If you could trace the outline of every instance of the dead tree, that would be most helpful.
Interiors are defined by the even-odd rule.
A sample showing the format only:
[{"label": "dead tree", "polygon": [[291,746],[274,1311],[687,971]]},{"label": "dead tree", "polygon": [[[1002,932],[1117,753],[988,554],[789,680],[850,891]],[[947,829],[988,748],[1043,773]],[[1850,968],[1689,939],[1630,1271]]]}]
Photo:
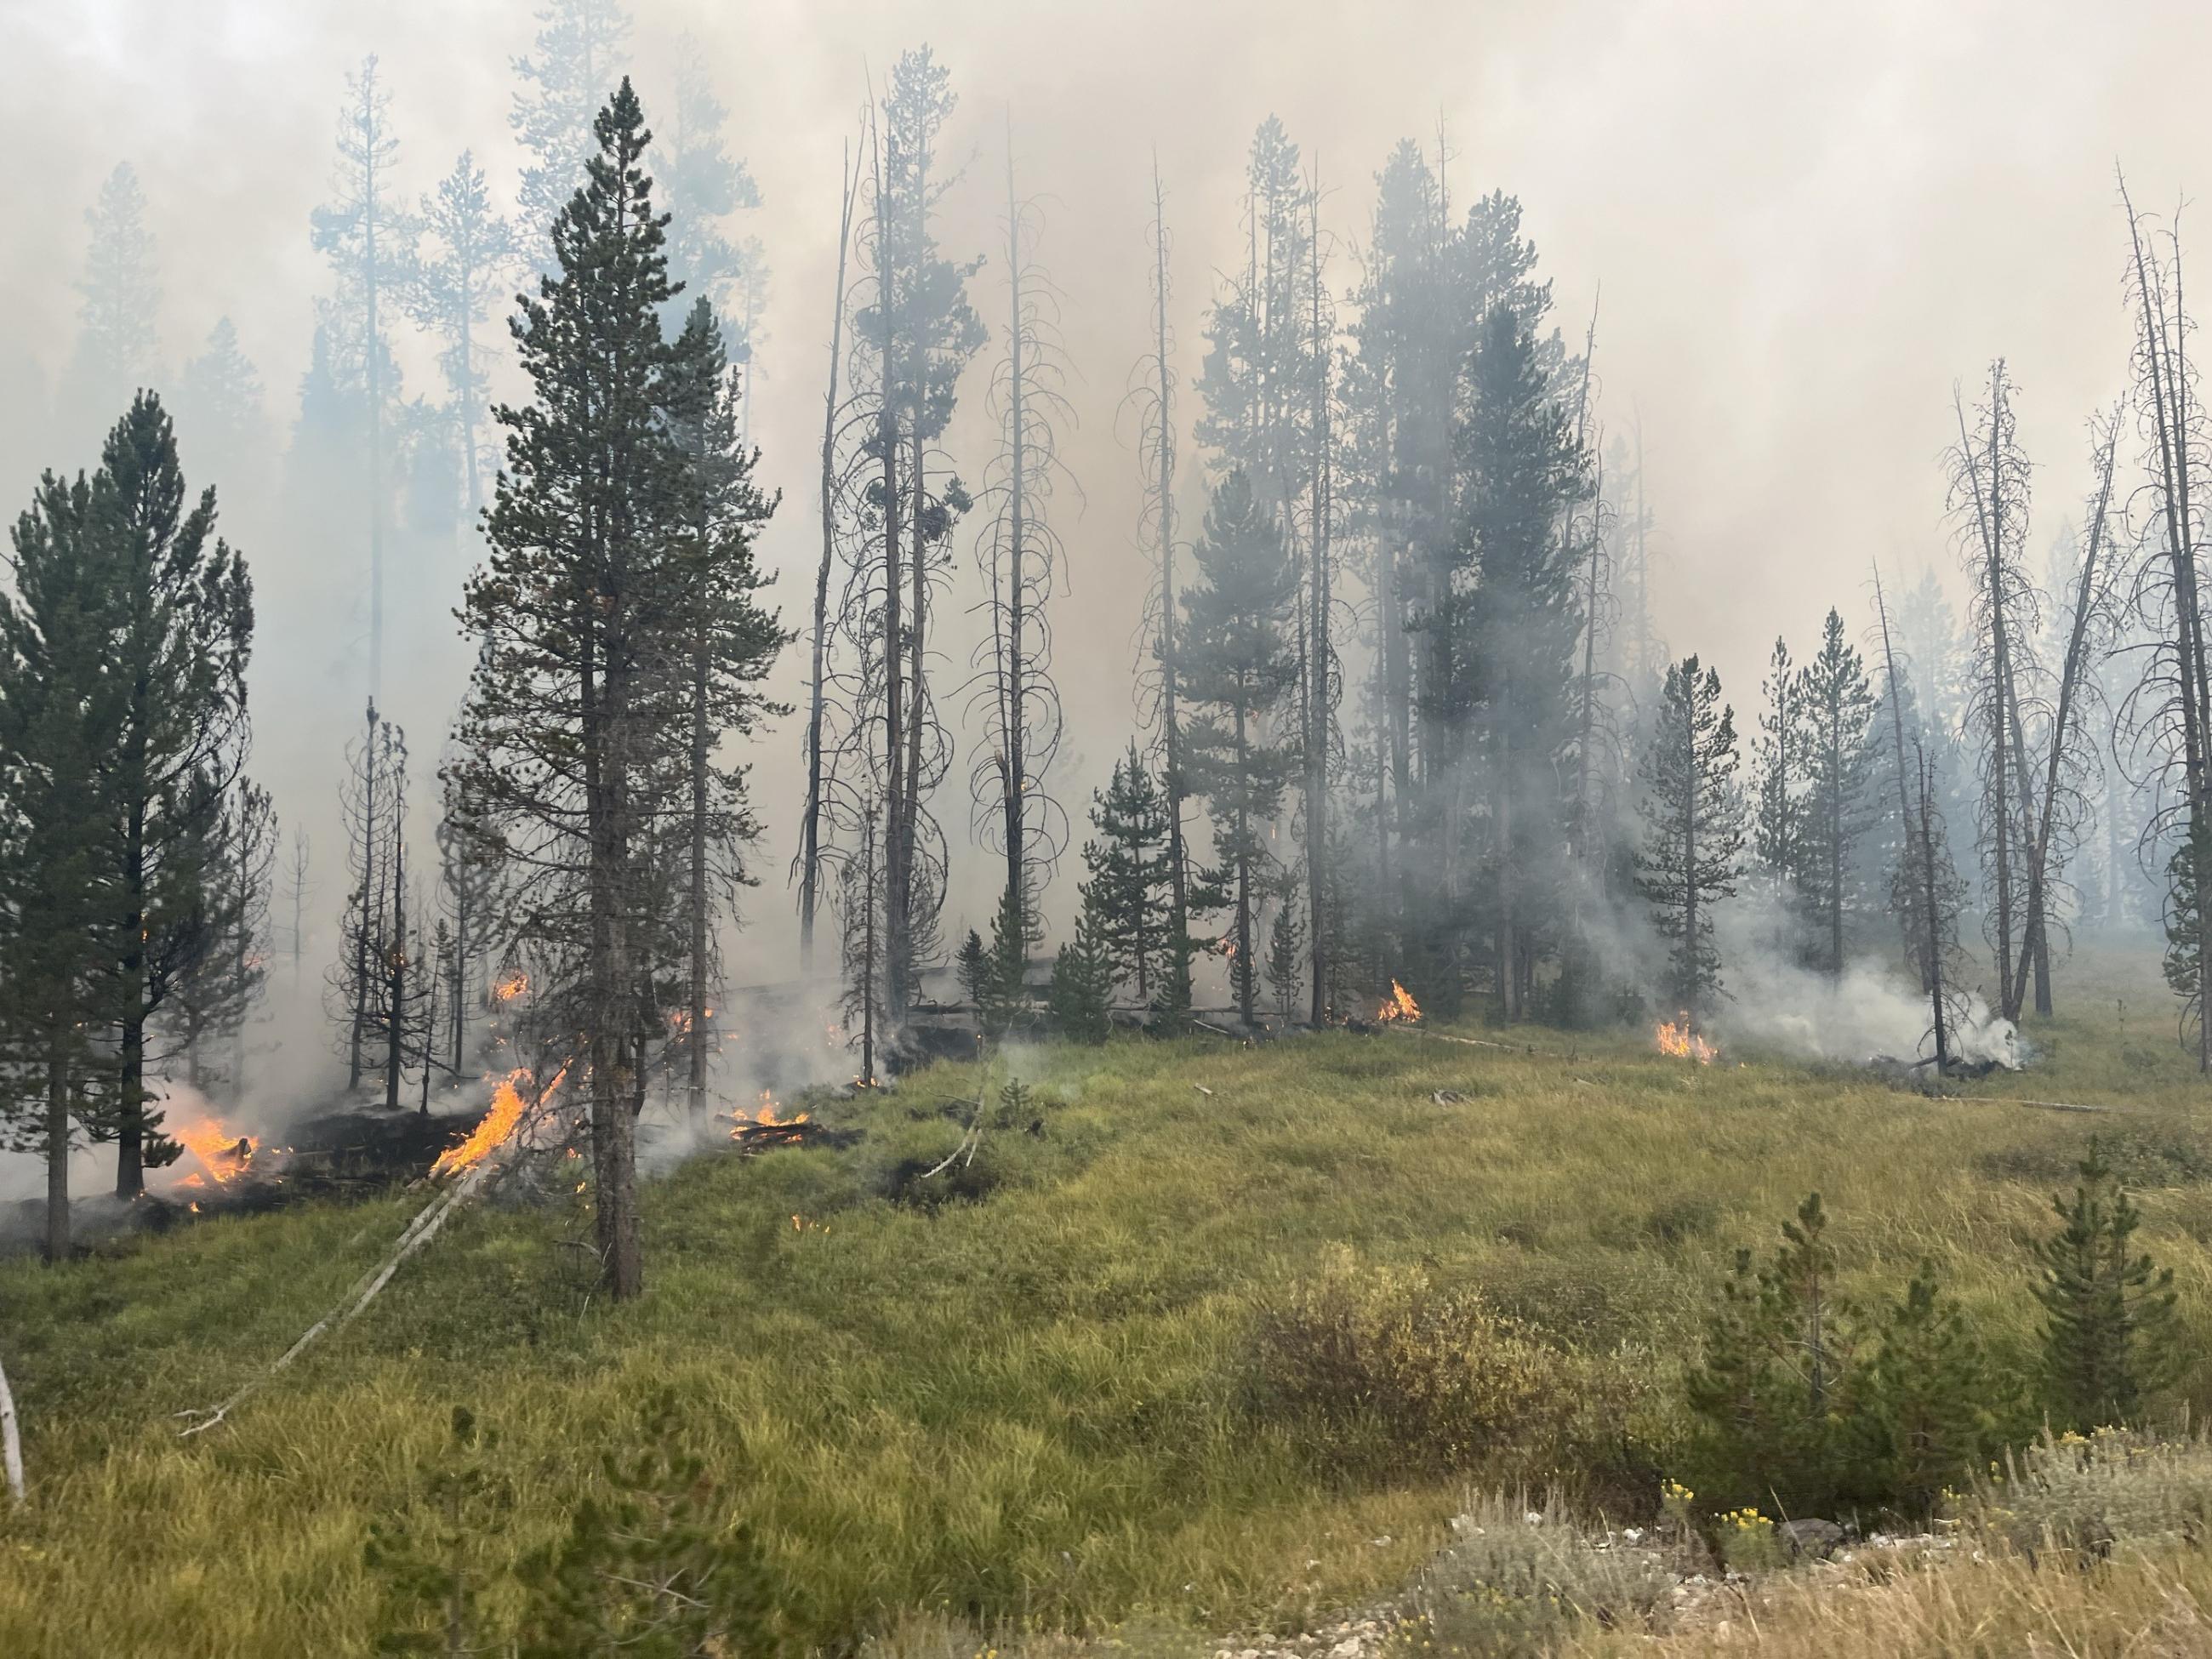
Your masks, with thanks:
[{"label": "dead tree", "polygon": [[1066,815],[1042,785],[1058,748],[1064,721],[1052,666],[1051,599],[1058,588],[1066,555],[1048,512],[1055,484],[1066,479],[1058,456],[1058,429],[1073,418],[1062,391],[1066,377],[1060,342],[1060,293],[1035,256],[1043,222],[1038,206],[1017,193],[1009,133],[1005,228],[1008,303],[1005,355],[994,369],[990,397],[1002,436],[981,499],[993,509],[978,544],[977,562],[988,592],[978,606],[987,629],[976,651],[969,705],[982,714],[987,742],[970,769],[970,791],[976,836],[1006,860],[1000,913],[1011,939],[1025,941],[1040,933],[1037,900],[1067,842]]},{"label": "dead tree", "polygon": [[[1156,716],[1167,822],[1170,893],[1168,981],[1161,1000],[1172,1010],[1189,1007],[1190,872],[1184,827],[1188,777],[1183,746],[1176,557],[1175,477],[1176,456],[1169,307],[1172,291],[1169,264],[1170,241],[1164,218],[1164,191],[1155,155],[1152,179],[1154,215],[1151,230],[1152,352],[1139,362],[1129,397],[1137,410],[1145,488],[1139,535],[1152,549],[1154,568],[1140,657],[1153,663],[1157,695],[1152,713]],[[1150,678],[1139,670],[1140,689]]]},{"label": "dead tree", "polygon": [[289,933],[292,978],[297,983],[302,952],[304,904],[308,888],[311,848],[309,835],[304,828],[295,825],[284,872],[284,896],[289,903],[291,919]]},{"label": "dead tree", "polygon": [[832,572],[836,560],[843,480],[838,458],[841,421],[840,377],[848,300],[846,286],[854,216],[860,175],[848,144],[841,168],[841,214],[819,480],[822,547],[813,599],[805,753],[807,781],[795,871],[799,885],[801,969],[810,975],[812,970],[816,915],[820,903],[828,780],[825,774],[824,740],[830,700],[825,678],[830,643],[830,599]]},{"label": "dead tree", "polygon": [[2087,665],[2097,639],[2096,624],[2106,610],[2106,580],[2100,562],[2110,507],[2120,412],[2117,408],[2095,447],[2098,482],[2093,498],[2056,703],[2051,718],[2039,811],[2027,848],[2026,928],[2012,980],[2016,988],[2035,965],[2038,1012],[2051,1013],[2048,963],[2049,893],[2057,878],[2060,835],[2071,838],[2087,814],[2082,778],[2095,762],[2093,744],[2083,744],[2081,703],[2094,690]]},{"label": "dead tree", "polygon": [[2021,867],[2028,825],[2035,815],[2025,751],[2022,687],[2033,675],[2030,642],[2039,626],[2040,595],[2024,567],[2030,465],[2017,441],[2012,386],[2001,358],[1991,364],[1987,399],[1976,409],[1975,430],[1970,431],[1964,399],[1954,397],[1960,435],[1951,458],[1954,508],[1971,508],[1965,543],[1974,595],[1969,615],[1978,658],[1969,718],[1982,737],[1979,842],[1992,902],[1988,925],[1997,969],[2001,1012],[2017,1020],[2027,987],[2014,973],[2014,941],[2039,932],[2039,919],[2026,912]]},{"label": "dead tree", "polygon": [[1919,969],[1923,993],[1936,992],[1936,968],[1929,960],[1925,941],[1930,937],[1921,909],[1924,898],[1922,884],[1915,876],[1922,829],[1912,797],[1913,783],[1922,765],[1917,733],[1913,742],[1916,758],[1909,762],[1904,712],[1905,689],[1899,667],[1878,563],[1871,566],[1877,610],[1877,623],[1885,672],[1885,696],[1890,710],[1899,813],[1899,865],[1893,887],[1905,900],[1898,911],[1909,950]]},{"label": "dead tree", "polygon": [[1334,324],[1323,282],[1318,206],[1321,193],[1316,173],[1308,188],[1307,282],[1310,316],[1309,349],[1310,390],[1305,617],[1304,625],[1305,672],[1303,701],[1303,801],[1311,1023],[1318,1028],[1328,1019],[1333,910],[1327,891],[1329,838],[1329,763],[1333,748],[1338,666],[1333,646],[1332,375]]},{"label": "dead tree", "polygon": [[2159,791],[2143,831],[2146,860],[2161,845],[2173,848],[2167,866],[2167,977],[2183,1000],[2183,1030],[2203,1072],[2212,1072],[2212,1021],[2204,1018],[2204,973],[2212,967],[2212,719],[2198,550],[2206,533],[2195,475],[2208,438],[2188,349],[2193,325],[2183,305],[2181,243],[2171,225],[2161,231],[2134,210],[2122,179],[2119,191],[2130,234],[2129,285],[2138,323],[2131,364],[2139,427],[2147,447],[2147,479],[2137,494],[2150,520],[2133,586],[2133,605],[2150,641],[2136,684],[2123,697],[2120,726],[2138,749],[2147,752]]},{"label": "dead tree", "polygon": [[1938,832],[1934,803],[1934,768],[1916,738],[1914,764],[1917,799],[1910,864],[1917,902],[1925,922],[1922,957],[1924,987],[1929,1000],[1936,1069],[1939,1074],[1948,1069],[1949,1059],[1945,968],[1947,919],[1955,912],[1955,906],[1948,902],[1938,849],[1946,843]]},{"label": "dead tree", "polygon": [[378,1011],[386,957],[394,936],[395,849],[404,827],[397,805],[404,786],[406,757],[404,734],[369,703],[364,734],[348,750],[348,776],[341,793],[341,817],[345,828],[349,889],[341,930],[339,957],[327,974],[326,1006],[332,1018],[343,1028],[349,1089],[358,1088],[368,1067],[371,1045],[384,1025]]}]

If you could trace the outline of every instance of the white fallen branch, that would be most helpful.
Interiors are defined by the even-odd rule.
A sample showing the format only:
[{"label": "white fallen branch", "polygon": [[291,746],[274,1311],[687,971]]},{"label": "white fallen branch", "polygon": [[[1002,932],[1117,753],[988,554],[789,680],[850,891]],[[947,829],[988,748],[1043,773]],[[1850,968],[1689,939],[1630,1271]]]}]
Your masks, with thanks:
[{"label": "white fallen branch", "polygon": [[5,1481],[11,1501],[17,1505],[25,1502],[25,1486],[18,1415],[3,1367],[0,1367],[0,1467],[4,1467]]},{"label": "white fallen branch", "polygon": [[343,1328],[387,1285],[403,1263],[432,1240],[447,1218],[479,1188],[495,1164],[488,1156],[431,1201],[408,1224],[386,1255],[356,1283],[338,1304],[310,1328],[264,1372],[248,1381],[218,1406],[206,1412],[191,1408],[175,1415],[197,1419],[179,1432],[187,1437],[212,1427],[325,1334]]}]

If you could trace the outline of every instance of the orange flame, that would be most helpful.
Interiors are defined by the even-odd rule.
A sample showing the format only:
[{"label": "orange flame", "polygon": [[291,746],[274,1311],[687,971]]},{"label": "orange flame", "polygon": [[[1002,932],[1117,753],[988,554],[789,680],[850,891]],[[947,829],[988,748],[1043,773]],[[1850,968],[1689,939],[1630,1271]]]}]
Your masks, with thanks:
[{"label": "orange flame", "polygon": [[742,1139],[757,1128],[789,1127],[807,1123],[811,1115],[803,1111],[788,1119],[780,1116],[772,1091],[764,1089],[760,1095],[761,1105],[750,1117],[738,1112],[732,1133],[733,1139]]},{"label": "orange flame", "polygon": [[166,1132],[186,1149],[200,1166],[200,1170],[183,1178],[178,1184],[200,1186],[210,1182],[218,1186],[228,1183],[247,1170],[261,1143],[258,1137],[234,1133],[220,1118],[210,1115],[186,1124],[165,1126]]},{"label": "orange flame", "polygon": [[1660,1052],[1669,1056],[1691,1059],[1702,1065],[1711,1065],[1717,1056],[1718,1049],[1692,1031],[1686,1015],[1680,1023],[1664,1022],[1656,1028],[1656,1039]]},{"label": "orange flame", "polygon": [[1421,1018],[1421,1010],[1412,994],[1394,977],[1391,982],[1391,995],[1378,1006],[1376,1017],[1376,1023],[1404,1022],[1412,1023]]},{"label": "orange flame", "polygon": [[494,987],[493,994],[499,1001],[506,1002],[527,993],[530,988],[528,973],[517,971]]},{"label": "orange flame", "polygon": [[[531,1077],[527,1068],[515,1068],[496,1087],[491,1108],[465,1140],[441,1153],[432,1166],[432,1176],[466,1170],[476,1166],[514,1134],[530,1103],[524,1098],[520,1085]],[[549,1096],[565,1077],[565,1066],[542,1093]]]}]

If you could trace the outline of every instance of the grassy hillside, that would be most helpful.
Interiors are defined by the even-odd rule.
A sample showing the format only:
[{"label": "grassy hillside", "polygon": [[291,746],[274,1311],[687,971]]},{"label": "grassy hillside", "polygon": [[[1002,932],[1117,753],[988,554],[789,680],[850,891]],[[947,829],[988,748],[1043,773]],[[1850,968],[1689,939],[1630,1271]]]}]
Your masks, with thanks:
[{"label": "grassy hillside", "polygon": [[[1098,1628],[1139,1615],[1214,1631],[1295,1622],[1407,1580],[1463,1496],[1464,1477],[1363,1474],[1249,1410],[1241,1379],[1254,1312],[1344,1248],[1363,1264],[1423,1265],[1570,1344],[1663,1381],[1737,1246],[1760,1244],[1808,1188],[1822,1190],[1852,1273],[1884,1294],[1932,1255],[2001,1350],[2027,1339],[2029,1249],[2093,1130],[2143,1194],[2148,1246],[2177,1268],[2195,1346],[2212,1327],[2212,1143],[2165,1003],[2136,981],[2076,975],[2035,1071],[1970,1086],[1966,1103],[1899,1094],[1855,1072],[1735,1054],[1710,1068],[1658,1057],[1637,1040],[1515,1031],[1512,1051],[1410,1034],[1324,1035],[1244,1049],[1212,1039],[1025,1051],[1003,1063],[1036,1087],[1038,1105],[988,1138],[954,1199],[914,1176],[957,1143],[975,1070],[939,1067],[882,1098],[819,1109],[865,1134],[854,1146],[699,1158],[647,1189],[647,1296],[618,1309],[589,1297],[583,1210],[489,1204],[461,1215],[360,1319],[204,1436],[179,1440],[173,1413],[212,1404],[276,1356],[380,1255],[420,1197],[216,1221],[54,1271],[25,1261],[0,1267],[0,1348],[25,1417],[33,1502],[0,1524],[0,1654],[225,1655],[367,1653],[386,1619],[387,1580],[363,1565],[371,1522],[425,1517],[454,1405],[477,1413],[500,1506],[481,1533],[488,1626],[511,1628],[521,1594],[499,1569],[558,1536],[659,1387],[674,1386],[685,1443],[705,1460],[717,1509],[745,1518],[787,1584],[787,1626],[805,1644],[844,1644],[919,1611],[1052,1628]],[[1670,1424],[1656,1404],[1634,1432],[1663,1468]],[[2118,1104],[2102,1118],[2009,1103],[2006,1097]]]}]

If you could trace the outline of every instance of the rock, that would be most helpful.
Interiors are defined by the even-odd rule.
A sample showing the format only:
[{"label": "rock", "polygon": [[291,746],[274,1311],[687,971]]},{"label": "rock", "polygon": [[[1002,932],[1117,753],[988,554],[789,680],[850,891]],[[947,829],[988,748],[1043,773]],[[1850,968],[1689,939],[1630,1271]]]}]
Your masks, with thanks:
[{"label": "rock", "polygon": [[1842,1528],[1832,1522],[1823,1519],[1814,1518],[1784,1522],[1777,1529],[1794,1557],[1823,1559],[1834,1551],[1844,1540],[1845,1535]]}]

